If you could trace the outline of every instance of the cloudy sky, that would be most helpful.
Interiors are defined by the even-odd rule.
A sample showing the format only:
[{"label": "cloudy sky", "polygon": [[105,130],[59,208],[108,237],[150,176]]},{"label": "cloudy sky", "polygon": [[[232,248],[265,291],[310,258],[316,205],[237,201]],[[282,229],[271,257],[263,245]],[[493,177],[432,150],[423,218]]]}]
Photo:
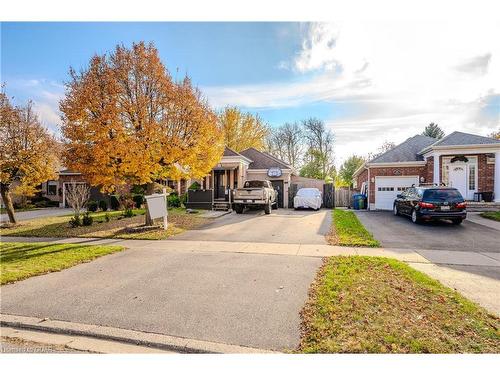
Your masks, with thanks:
[{"label": "cloudy sky", "polygon": [[429,122],[437,122],[447,133],[458,130],[486,135],[500,128],[500,22],[487,21],[469,23],[451,18],[402,20],[374,19],[332,21],[327,23],[22,23],[1,23],[1,79],[6,85],[7,92],[19,104],[30,98],[34,100],[43,123],[57,133],[59,121],[58,102],[64,94],[64,84],[70,66],[78,69],[84,66],[92,55],[112,50],[117,43],[129,44],[142,40],[155,42],[164,62],[174,77],[189,74],[215,108],[233,104],[260,115],[272,126],[312,117],[321,118],[336,135],[336,164],[352,154],[364,155],[376,149],[385,141],[399,142],[421,131]]}]

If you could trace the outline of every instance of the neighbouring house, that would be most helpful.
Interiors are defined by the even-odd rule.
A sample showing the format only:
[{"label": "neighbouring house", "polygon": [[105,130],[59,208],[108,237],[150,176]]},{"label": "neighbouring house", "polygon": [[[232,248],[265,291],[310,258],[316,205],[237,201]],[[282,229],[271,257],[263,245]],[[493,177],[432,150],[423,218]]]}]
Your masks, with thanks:
[{"label": "neighbouring house", "polygon": [[[41,184],[39,188],[41,196],[55,202],[58,202],[59,207],[67,207],[66,194],[69,184],[75,183],[78,184],[89,184],[80,172],[74,171],[67,169],[62,169],[57,172],[57,179],[53,180],[49,180]],[[170,180],[161,181],[162,184],[169,187],[179,194],[185,193],[190,184],[191,180],[182,179],[178,181]],[[104,200],[109,203],[109,195],[101,192],[99,187],[90,187],[90,199],[95,201]]]},{"label": "neighbouring house", "polygon": [[[293,196],[298,189],[304,187],[316,187],[323,192],[325,183],[323,180],[300,177],[292,166],[267,153],[251,148],[238,152],[226,147],[221,160],[217,163],[206,177],[199,179],[164,180],[160,182],[180,194],[187,192],[189,187],[195,181],[200,184],[201,189],[188,191],[188,207],[209,209],[218,208],[231,209],[232,191],[242,186],[245,180],[270,180],[273,186],[278,193],[278,207],[292,207]],[[70,183],[89,184],[80,172],[67,169],[60,169],[57,174],[57,179],[47,181],[41,184],[39,195],[52,201],[58,203],[59,207],[67,207],[66,193]],[[98,187],[91,187],[90,200],[109,200],[109,196],[101,192]]]},{"label": "neighbouring house", "polygon": [[479,200],[500,202],[500,141],[491,138],[460,132],[454,132],[439,140],[421,135],[417,135],[408,139],[394,148],[369,161],[359,168],[355,173],[356,188],[367,195],[369,209],[391,210],[394,200],[399,193],[412,185],[429,184],[448,186],[457,188],[466,200]]},{"label": "neighbouring house", "polygon": [[[43,197],[55,202],[58,202],[59,207],[67,207],[66,194],[69,184],[88,184],[87,182],[80,172],[67,169],[62,169],[57,172],[57,179],[53,180],[49,180],[41,184],[39,194]],[[97,201],[103,199],[107,201],[106,194],[102,193],[97,187],[90,187],[90,200],[95,200]]]},{"label": "neighbouring house", "polygon": [[285,162],[265,152],[251,148],[238,152],[226,147],[220,161],[215,165],[210,174],[200,181],[202,189],[198,191],[188,191],[188,207],[199,208],[212,208],[227,209],[231,208],[232,190],[242,187],[245,180],[269,180],[278,193],[278,207],[286,208],[291,207],[289,196],[300,187],[317,187],[323,192],[324,180],[309,179],[298,176],[294,168]]}]

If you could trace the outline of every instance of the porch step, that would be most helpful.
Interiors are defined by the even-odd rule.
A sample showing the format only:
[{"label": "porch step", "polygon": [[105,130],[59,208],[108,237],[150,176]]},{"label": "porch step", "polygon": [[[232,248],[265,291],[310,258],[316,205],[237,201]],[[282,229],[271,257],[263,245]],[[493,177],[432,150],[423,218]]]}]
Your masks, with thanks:
[{"label": "porch step", "polygon": [[217,201],[212,204],[212,209],[216,211],[229,211],[231,207],[229,203],[230,202],[217,202]]}]

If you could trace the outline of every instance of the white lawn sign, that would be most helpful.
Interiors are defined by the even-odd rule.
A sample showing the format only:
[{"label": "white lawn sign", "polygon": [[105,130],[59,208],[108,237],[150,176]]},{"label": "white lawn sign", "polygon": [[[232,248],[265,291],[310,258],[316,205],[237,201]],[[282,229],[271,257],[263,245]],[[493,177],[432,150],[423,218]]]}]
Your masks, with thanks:
[{"label": "white lawn sign", "polygon": [[157,218],[163,218],[164,225],[164,229],[167,230],[168,223],[167,220],[168,213],[167,206],[167,196],[170,194],[167,194],[166,189],[163,189],[163,194],[154,194],[145,196],[150,217],[153,220]]}]

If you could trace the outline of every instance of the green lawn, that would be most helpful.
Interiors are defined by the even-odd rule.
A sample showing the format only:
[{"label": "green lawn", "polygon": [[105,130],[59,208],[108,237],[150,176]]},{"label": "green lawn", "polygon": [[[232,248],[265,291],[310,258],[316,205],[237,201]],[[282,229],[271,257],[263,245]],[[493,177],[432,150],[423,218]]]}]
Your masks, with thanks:
[{"label": "green lawn", "polygon": [[354,212],[340,209],[335,209],[331,212],[333,217],[331,230],[327,237],[328,243],[332,245],[349,246],[354,246],[379,247],[380,243],[375,239],[373,237],[371,233],[367,231],[360,221],[358,219]]},{"label": "green lawn", "polygon": [[84,237],[107,238],[146,239],[164,239],[192,228],[196,227],[205,223],[207,219],[203,218],[198,214],[187,214],[184,209],[176,208],[170,208],[168,217],[169,223],[168,231],[164,231],[159,225],[157,228],[142,230],[145,219],[144,215],[145,209],[134,210],[135,217],[127,218],[123,218],[123,211],[108,211],[109,223],[105,219],[106,212],[102,212],[90,213],[94,220],[93,225],[73,228],[69,225],[69,221],[72,215],[53,217],[40,218],[27,221],[22,221],[17,225],[0,229],[0,235],[5,236],[32,237]]},{"label": "green lawn", "polygon": [[75,244],[53,244],[41,242],[37,243],[0,243],[0,254],[1,272],[0,279],[2,285],[8,283],[28,278],[33,276],[61,270],[75,265],[81,263],[90,261],[98,257],[123,250],[124,248],[120,246],[99,246]]},{"label": "green lawn", "polygon": [[326,259],[310,289],[309,299],[301,313],[302,321],[302,335],[299,350],[306,353],[500,353],[500,319],[488,313],[484,309],[469,301],[453,290],[444,286],[437,281],[401,262],[386,258],[353,256],[347,257],[339,256]]},{"label": "green lawn", "polygon": [[500,211],[493,211],[489,212],[482,212],[480,215],[481,217],[489,219],[496,221],[500,221]]}]

